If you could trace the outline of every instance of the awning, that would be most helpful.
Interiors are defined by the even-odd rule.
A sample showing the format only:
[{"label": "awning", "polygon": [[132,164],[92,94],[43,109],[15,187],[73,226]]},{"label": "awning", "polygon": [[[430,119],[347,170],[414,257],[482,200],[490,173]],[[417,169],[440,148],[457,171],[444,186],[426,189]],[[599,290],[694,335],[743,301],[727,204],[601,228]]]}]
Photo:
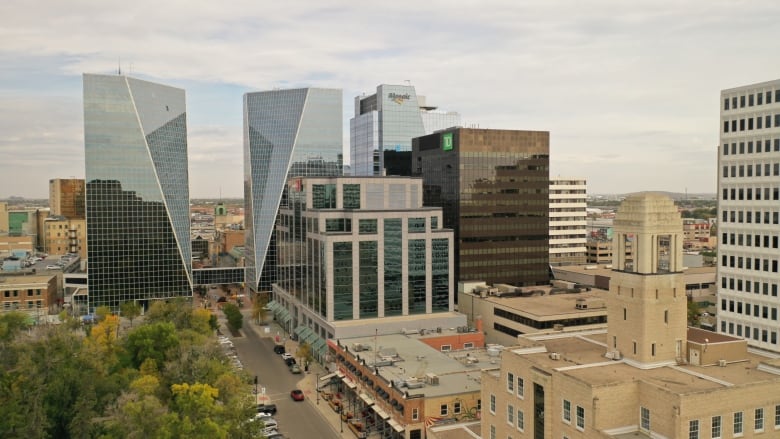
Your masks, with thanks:
[{"label": "awning", "polygon": [[325,381],[329,380],[336,375],[335,371],[334,373],[331,373],[319,378],[320,381]]},{"label": "awning", "polygon": [[310,333],[312,334],[304,336],[303,341],[311,346],[313,345],[316,340],[319,340],[319,336],[316,333],[312,332]]},{"label": "awning", "polygon": [[356,388],[356,384],[349,378],[345,377],[343,379],[344,382],[349,388],[354,389]]},{"label": "awning", "polygon": [[294,333],[300,338],[301,337],[301,333],[306,329],[309,329],[305,326],[301,325],[294,329]]},{"label": "awning", "polygon": [[373,405],[372,407],[375,412],[384,420],[389,419],[390,416],[382,410],[376,405]]},{"label": "awning", "polygon": [[391,419],[388,422],[388,423],[396,432],[400,433],[404,431],[404,427],[397,423],[395,420]]},{"label": "awning", "polygon": [[344,375],[341,371],[337,371],[336,374],[339,378],[344,378]]},{"label": "awning", "polygon": [[313,348],[316,351],[320,357],[324,357],[327,353],[327,345],[324,343],[318,347],[316,343],[315,344]]},{"label": "awning", "polygon": [[312,343],[312,348],[314,351],[318,351],[322,350],[325,346],[326,344],[324,340],[320,338],[317,339],[317,340]]},{"label": "awning", "polygon": [[277,302],[273,300],[272,300],[265,305],[265,307],[272,311],[273,311],[281,305]]},{"label": "awning", "polygon": [[368,395],[364,393],[360,393],[359,396],[366,404],[370,405],[374,404],[374,402]]}]

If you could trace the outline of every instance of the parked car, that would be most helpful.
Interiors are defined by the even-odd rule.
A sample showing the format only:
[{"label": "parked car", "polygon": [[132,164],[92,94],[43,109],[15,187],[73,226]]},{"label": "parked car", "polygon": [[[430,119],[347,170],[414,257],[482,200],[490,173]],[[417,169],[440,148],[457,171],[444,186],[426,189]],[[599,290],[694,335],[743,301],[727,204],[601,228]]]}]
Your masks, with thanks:
[{"label": "parked car", "polygon": [[303,401],[304,399],[304,394],[302,390],[298,389],[293,389],[290,394],[291,398],[295,401]]},{"label": "parked car", "polygon": [[261,430],[261,432],[262,436],[267,438],[271,436],[279,433],[276,427],[266,427]]},{"label": "parked car", "polygon": [[57,265],[48,265],[47,264],[46,269],[51,270],[61,270],[62,268],[61,266]]},{"label": "parked car", "polygon": [[293,358],[286,358],[288,359],[284,360],[286,365],[289,367],[296,364],[297,363],[295,359]]},{"label": "parked car", "polygon": [[285,439],[285,437],[282,433],[276,432],[274,433],[273,433],[265,435],[266,439]]},{"label": "parked car", "polygon": [[286,353],[282,353],[281,358],[286,361],[287,360],[293,358],[293,355],[285,352]]},{"label": "parked car", "polygon": [[283,354],[287,351],[285,351],[285,346],[280,344],[276,345],[275,345],[273,349],[275,354]]},{"label": "parked car", "polygon": [[294,374],[301,374],[302,372],[301,368],[296,364],[292,364],[289,368],[290,372]]},{"label": "parked car", "polygon": [[276,414],[277,410],[277,406],[274,404],[260,404],[256,407],[258,407],[258,413],[263,412],[265,413]]}]

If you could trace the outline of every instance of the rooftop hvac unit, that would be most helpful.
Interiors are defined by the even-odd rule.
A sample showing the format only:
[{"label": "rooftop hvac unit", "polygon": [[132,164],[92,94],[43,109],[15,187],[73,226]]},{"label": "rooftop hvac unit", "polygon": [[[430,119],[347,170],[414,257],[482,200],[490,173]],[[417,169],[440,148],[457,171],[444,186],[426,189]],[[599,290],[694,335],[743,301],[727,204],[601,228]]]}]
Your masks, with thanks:
[{"label": "rooftop hvac unit", "polygon": [[727,361],[725,359],[722,359],[718,360],[718,366],[722,367],[726,367],[727,365]]},{"label": "rooftop hvac unit", "polygon": [[426,382],[431,385],[438,385],[439,383],[439,377],[435,374],[431,373],[427,373],[426,376]]},{"label": "rooftop hvac unit", "polygon": [[564,327],[564,325],[562,324],[554,324],[553,329],[556,331],[563,331]]},{"label": "rooftop hvac unit", "polygon": [[553,360],[560,360],[561,358],[560,354],[556,352],[552,352],[549,354],[549,358]]},{"label": "rooftop hvac unit", "polygon": [[442,328],[441,327],[437,327],[436,330],[437,333],[441,333],[442,332]]},{"label": "rooftop hvac unit", "polygon": [[622,359],[622,355],[620,351],[619,350],[616,350],[612,351],[612,359],[617,361]]}]

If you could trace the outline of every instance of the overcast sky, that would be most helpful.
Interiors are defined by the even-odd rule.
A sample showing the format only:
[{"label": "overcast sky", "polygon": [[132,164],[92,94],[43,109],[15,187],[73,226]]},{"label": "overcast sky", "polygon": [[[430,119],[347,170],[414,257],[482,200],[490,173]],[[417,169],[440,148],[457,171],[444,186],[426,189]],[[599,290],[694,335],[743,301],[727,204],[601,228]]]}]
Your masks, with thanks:
[{"label": "overcast sky", "polygon": [[335,87],[344,90],[345,138],[355,95],[374,92],[377,84],[411,84],[434,105],[461,113],[464,123],[482,128],[546,130],[551,132],[551,176],[584,177],[590,193],[618,193],[649,190],[715,193],[720,89],[777,79],[780,75],[780,2],[731,0],[573,1],[370,1],[358,2],[235,0],[228,1],[164,0],[104,1],[82,0],[3,0],[0,4],[0,196],[48,197],[48,179],[84,176],[82,73],[115,73],[120,58],[123,73],[186,89],[191,197],[243,197],[242,96],[244,92],[304,86]]}]

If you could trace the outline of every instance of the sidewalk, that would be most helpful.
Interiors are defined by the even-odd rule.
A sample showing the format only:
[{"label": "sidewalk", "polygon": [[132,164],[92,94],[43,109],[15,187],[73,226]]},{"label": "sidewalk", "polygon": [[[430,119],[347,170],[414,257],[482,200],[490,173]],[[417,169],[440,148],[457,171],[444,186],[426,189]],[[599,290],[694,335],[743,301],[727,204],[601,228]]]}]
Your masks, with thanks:
[{"label": "sidewalk", "polygon": [[[313,406],[317,412],[327,423],[331,428],[331,434],[327,437],[349,439],[356,439],[356,436],[347,427],[346,423],[340,423],[340,419],[339,414],[332,410],[325,400],[320,397],[317,404],[318,396],[316,392],[317,386],[317,376],[323,377],[327,372],[321,365],[313,361],[309,366],[309,372],[304,373],[303,377],[298,383],[299,388],[304,391],[306,398],[304,402]],[[251,318],[251,314],[244,313],[244,326],[241,331],[254,331],[258,336],[266,338],[273,338],[278,334],[283,338],[286,351],[294,355],[298,348],[298,342],[290,340],[289,336],[284,331],[270,316],[266,318],[267,325],[263,326],[254,323]],[[269,329],[266,334],[265,328]],[[343,427],[343,433],[340,431]]]}]

